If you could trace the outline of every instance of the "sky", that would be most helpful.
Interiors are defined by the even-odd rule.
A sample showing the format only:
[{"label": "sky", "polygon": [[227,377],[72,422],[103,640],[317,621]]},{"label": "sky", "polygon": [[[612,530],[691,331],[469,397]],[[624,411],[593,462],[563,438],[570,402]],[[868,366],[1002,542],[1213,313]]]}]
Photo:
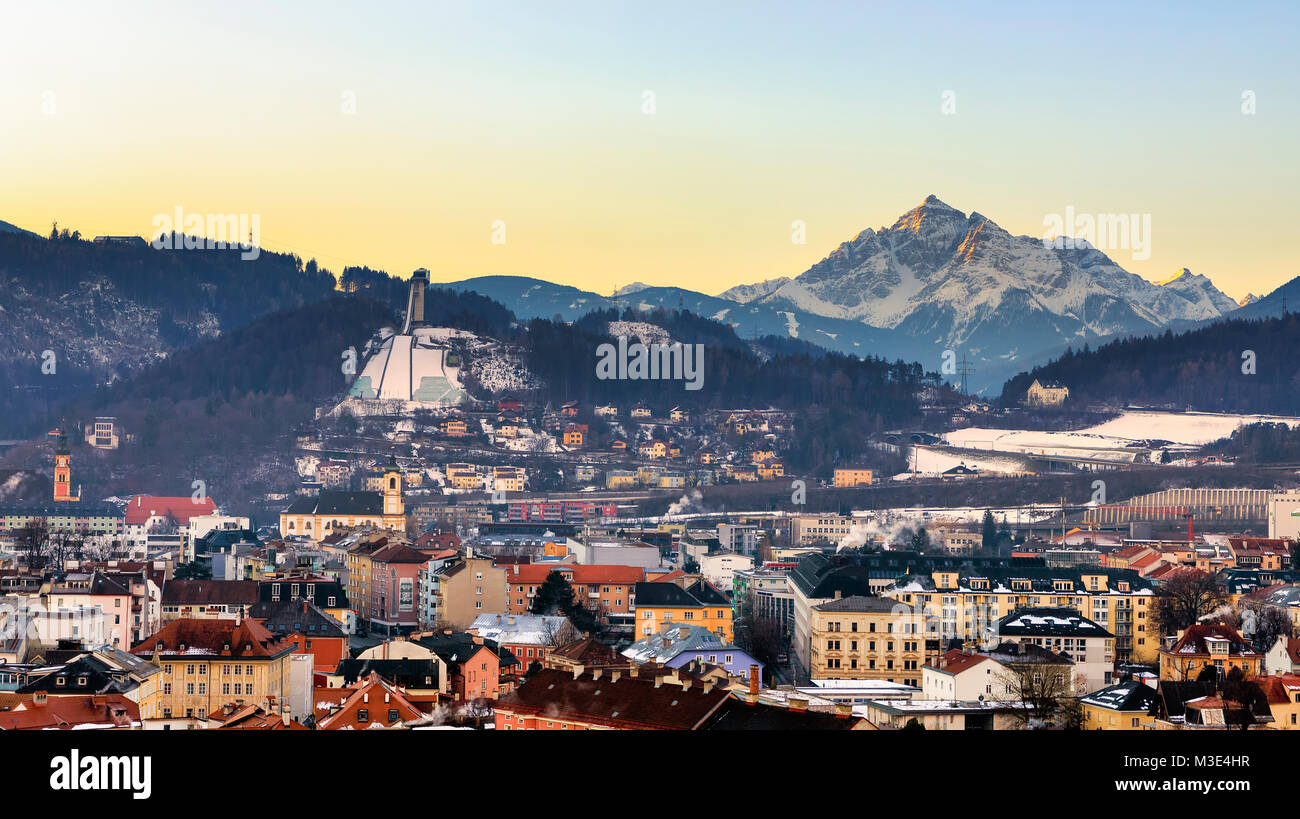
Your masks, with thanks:
[{"label": "sky", "polygon": [[48,2],[7,6],[0,32],[0,219],[46,234],[52,222],[90,234],[155,234],[159,214],[256,214],[262,246],[314,259],[335,272],[355,263],[402,275],[424,266],[438,282],[496,273],[532,276],[604,293],[635,281],[710,292],[804,270],[865,228],[885,226],[932,194],[964,212],[979,211],[1013,233],[1042,237],[1054,216],[1137,214],[1151,229],[1108,253],[1127,270],[1156,281],[1187,266],[1235,297],[1265,293],[1300,273],[1293,242],[1297,210],[1296,136],[1300,127],[1300,51],[1293,46],[1300,14],[1294,3],[1065,4],[1017,3],[855,3],[371,2]]}]

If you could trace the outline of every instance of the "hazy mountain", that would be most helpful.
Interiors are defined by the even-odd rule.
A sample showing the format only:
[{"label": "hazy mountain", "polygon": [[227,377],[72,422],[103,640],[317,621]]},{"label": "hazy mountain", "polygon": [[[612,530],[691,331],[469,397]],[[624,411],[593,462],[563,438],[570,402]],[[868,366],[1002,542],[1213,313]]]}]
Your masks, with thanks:
[{"label": "hazy mountain", "polygon": [[748,303],[771,294],[773,292],[790,281],[789,277],[782,276],[750,285],[737,285],[719,294],[720,298],[728,299],[741,303]]},{"label": "hazy mountain", "polygon": [[[740,337],[747,339],[775,335],[806,341],[828,350],[862,356],[873,355],[890,359],[918,360],[923,355],[929,357],[931,345],[886,329],[872,327],[857,321],[820,316],[806,311],[756,303],[746,304],[682,288],[643,286],[625,295],[611,297],[533,278],[510,276],[483,276],[437,286],[460,291],[473,291],[501,303],[521,319],[560,317],[567,321],[574,321],[595,310],[631,308],[645,312],[658,308],[681,308],[697,315],[730,325]],[[938,368],[938,359],[934,358],[925,363],[930,370]]]}]

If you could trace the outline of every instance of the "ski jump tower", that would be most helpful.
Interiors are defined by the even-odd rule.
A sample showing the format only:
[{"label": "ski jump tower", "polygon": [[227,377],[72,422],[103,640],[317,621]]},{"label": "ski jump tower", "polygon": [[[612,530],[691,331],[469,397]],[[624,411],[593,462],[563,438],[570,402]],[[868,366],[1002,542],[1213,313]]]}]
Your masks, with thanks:
[{"label": "ski jump tower", "polygon": [[423,323],[424,319],[424,300],[426,291],[429,284],[429,271],[423,267],[414,271],[411,278],[406,317],[402,332],[403,335],[409,335],[413,327]]}]

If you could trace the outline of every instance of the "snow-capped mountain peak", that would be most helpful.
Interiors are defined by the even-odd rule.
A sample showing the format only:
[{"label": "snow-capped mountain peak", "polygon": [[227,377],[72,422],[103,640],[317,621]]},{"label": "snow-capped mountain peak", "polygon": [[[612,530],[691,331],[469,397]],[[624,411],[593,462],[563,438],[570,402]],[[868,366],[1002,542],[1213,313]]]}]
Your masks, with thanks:
[{"label": "snow-capped mountain peak", "polygon": [[783,276],[748,285],[737,285],[718,294],[719,298],[727,299],[744,304],[766,296],[791,280],[790,277]]},{"label": "snow-capped mountain peak", "polygon": [[1192,303],[1202,307],[1217,310],[1220,315],[1235,309],[1240,305],[1213,285],[1210,279],[1206,276],[1193,273],[1185,267],[1173,276],[1158,283],[1160,287],[1172,290],[1187,299]]},{"label": "snow-capped mountain peak", "polygon": [[613,292],[612,297],[615,298],[626,296],[649,288],[651,286],[638,281],[618,288]]},{"label": "snow-capped mountain peak", "polygon": [[[1038,237],[1014,235],[980,212],[966,214],[931,195],[888,227],[863,231],[798,276],[753,299],[778,309],[793,309],[897,330],[947,349],[961,347],[978,358],[1014,360],[1018,355],[1115,334],[1151,331],[1178,320],[1194,321],[1218,317],[1237,306],[1205,277],[1185,271],[1159,286],[1125,270],[1100,250],[1085,244],[1058,247]],[[756,291],[769,288],[775,280],[751,286]]]}]

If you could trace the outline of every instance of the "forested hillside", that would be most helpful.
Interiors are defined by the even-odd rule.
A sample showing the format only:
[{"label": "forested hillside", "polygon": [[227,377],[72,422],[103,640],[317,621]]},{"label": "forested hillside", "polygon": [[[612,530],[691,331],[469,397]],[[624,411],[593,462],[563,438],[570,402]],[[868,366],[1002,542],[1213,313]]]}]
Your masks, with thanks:
[{"label": "forested hillside", "polygon": [[1292,314],[1265,320],[1227,320],[1179,335],[1169,331],[1156,336],[1117,340],[1095,349],[1071,350],[1054,361],[1014,377],[1005,383],[1001,397],[1005,404],[1020,402],[1033,379],[1057,381],[1070,388],[1069,404],[1079,407],[1094,403],[1158,405],[1202,410],[1278,414],[1300,414],[1300,358],[1295,354],[1300,342],[1300,316]]}]

